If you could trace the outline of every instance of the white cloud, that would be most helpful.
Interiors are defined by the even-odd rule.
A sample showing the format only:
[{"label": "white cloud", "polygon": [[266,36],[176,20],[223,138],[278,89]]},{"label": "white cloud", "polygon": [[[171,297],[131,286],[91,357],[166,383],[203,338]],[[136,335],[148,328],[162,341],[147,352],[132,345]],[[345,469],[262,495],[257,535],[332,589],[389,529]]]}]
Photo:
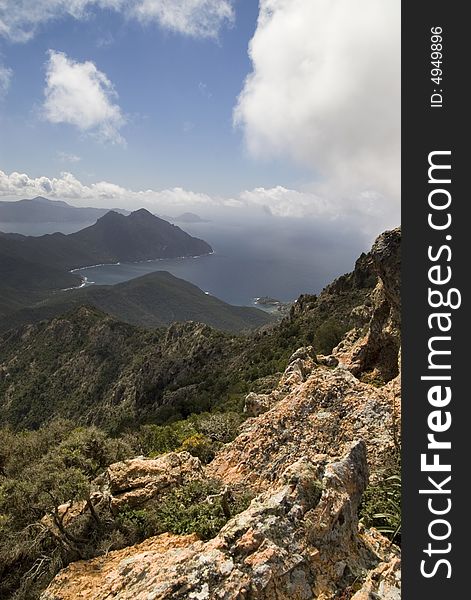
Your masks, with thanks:
[{"label": "white cloud", "polygon": [[219,201],[207,195],[193,192],[179,188],[158,191],[149,189],[140,191],[134,191],[111,182],[101,181],[87,185],[78,180],[74,175],[68,172],[61,173],[60,177],[49,178],[44,176],[33,178],[23,173],[14,172],[7,174],[0,170],[0,196],[9,197],[32,197],[40,195],[48,196],[49,198],[75,201],[79,204],[83,201],[90,201],[97,205],[104,204],[112,206],[132,207],[136,208],[147,205],[153,205],[158,206],[159,204],[180,206],[217,205]]},{"label": "white cloud", "polygon": [[103,8],[120,8],[125,4],[124,0],[1,0],[0,5],[0,34],[14,41],[28,41],[35,33],[38,26],[49,21],[68,16],[78,19],[85,19],[89,14],[89,10],[94,7]]},{"label": "white cloud", "polygon": [[268,214],[278,217],[296,218],[300,219],[311,218],[321,222],[338,220],[344,218],[359,220],[362,228],[376,232],[382,229],[397,225],[397,216],[394,208],[379,193],[372,191],[357,191],[350,190],[350,194],[342,195],[337,188],[333,195],[332,186],[325,186],[324,191],[321,186],[316,186],[316,191],[288,189],[282,186],[278,186],[271,188],[265,188],[261,187],[240,193],[237,202],[247,207],[260,207]]},{"label": "white cloud", "polygon": [[33,37],[39,26],[47,22],[68,16],[77,19],[86,19],[97,9],[113,9],[121,13],[126,17],[136,19],[142,22],[156,22],[162,27],[176,32],[195,37],[205,37],[216,38],[221,27],[232,23],[234,18],[232,0],[0,0],[0,34],[14,41],[26,41]]},{"label": "white cloud", "polygon": [[47,65],[45,99],[43,106],[43,117],[51,123],[65,123],[73,125],[83,132],[91,133],[101,140],[113,143],[125,143],[119,131],[126,121],[119,106],[113,102],[117,95],[112,84],[104,73],[98,70],[94,63],[90,61],[79,63],[68,58],[65,54],[60,52],[50,51]]},{"label": "white cloud", "polygon": [[12,75],[12,71],[11,69],[0,64],[0,100],[4,98],[9,89]]},{"label": "white cloud", "polygon": [[234,197],[218,197],[183,189],[178,187],[162,190],[149,189],[137,191],[106,181],[102,181],[86,185],[69,172],[64,172],[58,177],[50,178],[45,176],[33,178],[23,173],[14,172],[10,174],[0,171],[0,196],[11,198],[24,198],[42,195],[54,199],[68,200],[77,205],[90,205],[109,207],[134,208],[146,207],[153,212],[171,214],[173,210],[205,210],[208,214],[219,209],[237,209],[248,212],[269,215],[276,218],[316,219],[317,225],[347,218],[352,226],[375,234],[384,226],[393,226],[397,224],[393,214],[385,213],[382,200],[376,194],[364,192],[354,197],[345,197],[340,204],[311,192],[294,190],[279,186],[272,188],[261,187],[244,191]]},{"label": "white cloud", "polygon": [[393,206],[397,214],[400,189],[400,2],[392,0],[261,0],[258,26],[250,45],[250,55],[254,69],[247,79],[234,113],[234,122],[243,128],[248,149],[254,157],[287,156],[311,168],[321,183],[313,187],[319,195],[346,207],[346,197],[358,199],[359,207],[379,201]]},{"label": "white cloud", "polygon": [[324,199],[312,193],[299,191],[288,189],[282,186],[277,186],[269,189],[260,187],[250,191],[245,191],[240,194],[240,200],[248,206],[252,205],[262,207],[266,212],[275,216],[288,217],[327,216],[333,217],[332,206]]},{"label": "white cloud", "polygon": [[234,18],[231,0],[139,0],[135,5],[135,12],[142,21],[156,21],[165,28],[196,37],[217,37],[218,32],[222,25],[232,23]]}]

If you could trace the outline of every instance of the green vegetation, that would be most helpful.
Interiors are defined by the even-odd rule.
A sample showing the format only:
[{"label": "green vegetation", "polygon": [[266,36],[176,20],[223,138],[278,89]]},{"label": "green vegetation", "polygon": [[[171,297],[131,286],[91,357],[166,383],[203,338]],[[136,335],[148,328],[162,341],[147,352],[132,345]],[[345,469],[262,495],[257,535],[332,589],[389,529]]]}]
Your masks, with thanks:
[{"label": "green vegetation", "polygon": [[[238,332],[251,329],[275,322],[275,318],[263,311],[256,308],[233,306],[205,293],[196,286],[164,271],[159,271],[115,285],[93,286],[53,293],[45,301],[43,297],[36,298],[36,303],[26,302],[20,306],[17,296],[12,306],[18,308],[14,312],[9,304],[2,320],[0,304],[0,331],[64,314],[83,305],[91,306],[128,323],[149,328],[163,327],[174,322],[196,321],[207,324],[222,331]],[[62,288],[78,286],[80,281],[75,274],[65,273],[72,281],[62,282]],[[13,265],[15,272],[19,270]]]},{"label": "green vegetation", "polygon": [[10,428],[2,428],[0,434],[0,598],[36,599],[38,593],[61,567],[73,560],[93,554],[95,544],[103,533],[99,528],[92,528],[88,519],[82,519],[71,529],[66,526],[65,514],[58,509],[63,504],[89,500],[89,482],[110,463],[132,455],[134,450],[122,440],[111,439],[96,428],[75,428],[71,422],[55,421],[40,430],[15,433]]},{"label": "green vegetation", "polygon": [[[87,301],[85,297],[67,298],[64,294],[54,295],[60,290],[79,286],[82,278],[69,270],[89,265],[185,256],[203,255],[211,251],[211,247],[204,241],[191,236],[179,228],[142,209],[125,216],[113,211],[106,212],[94,225],[68,235],[57,233],[37,237],[0,233],[0,315],[0,329],[6,329],[43,318],[50,318],[74,306]],[[138,300],[132,298],[132,292],[124,299],[123,314],[118,311],[122,294],[118,293],[108,299],[102,298],[106,305],[104,309],[115,309],[119,317],[126,317],[135,303],[146,313],[143,317],[150,318],[162,325],[178,318],[168,320],[168,315],[158,321],[158,315],[150,310],[146,302],[141,308]],[[30,216],[34,219],[34,207],[44,209],[53,204],[52,211],[60,210],[60,206],[42,199],[26,203],[33,209]],[[0,211],[15,208],[11,202],[12,207],[6,207],[0,202]],[[256,311],[251,317],[256,321]],[[216,327],[222,324],[213,322]],[[100,306],[99,297],[96,305]],[[239,314],[241,321],[244,315]]]},{"label": "green vegetation", "polygon": [[362,521],[366,527],[374,527],[390,539],[393,544],[401,545],[401,477],[400,472],[396,472],[386,475],[378,484],[368,486],[363,496],[360,511],[360,516]]},{"label": "green vegetation", "polygon": [[315,352],[329,353],[349,327],[351,310],[368,292],[364,289],[341,295],[337,300],[312,296],[301,297],[289,316],[276,326],[245,335],[236,336],[223,333],[197,323],[174,324],[168,329],[146,330],[123,323],[93,308],[82,307],[62,317],[21,330],[8,332],[0,338],[0,424],[8,423],[15,427],[37,428],[46,422],[50,415],[66,418],[83,425],[95,424],[111,432],[120,432],[144,423],[164,424],[206,411],[240,411],[246,394],[259,387],[265,378],[276,378],[285,368],[292,353],[301,346],[312,345]]},{"label": "green vegetation", "polygon": [[193,481],[176,488],[157,504],[152,507],[141,510],[125,508],[118,513],[117,520],[121,528],[133,532],[135,537],[145,538],[165,532],[170,532],[176,534],[187,534],[194,533],[204,540],[213,538],[231,517],[246,509],[250,503],[251,497],[247,494],[238,494],[214,480],[206,481]]},{"label": "green vegetation", "polygon": [[[9,424],[15,428],[38,428],[52,418],[63,417],[81,425],[96,425],[113,434],[147,423],[162,425],[205,411],[241,411],[244,396],[250,391],[262,391],[266,381],[270,381],[269,390],[286,366],[292,353],[300,347],[310,345],[316,353],[329,353],[353,324],[352,309],[365,303],[375,282],[364,256],[352,274],[341,277],[318,296],[301,296],[291,309],[290,315],[276,325],[242,335],[232,335],[195,322],[175,323],[167,329],[145,329],[122,322],[92,306],[79,306],[62,316],[19,329],[9,331],[0,336],[0,425]],[[166,273],[158,273],[116,286],[112,293],[104,285],[91,291],[79,290],[71,298],[79,304],[86,301],[90,293],[97,302],[127,318],[134,313],[138,321],[152,320],[152,314],[167,314],[166,321],[174,318],[204,320],[204,311],[211,312],[221,327],[238,328],[244,323],[256,324],[260,311],[231,307],[209,297],[193,286]],[[182,312],[177,315],[166,302],[171,293]],[[140,223],[149,217],[139,214],[132,217]],[[61,304],[61,294],[46,308]],[[131,219],[118,215],[106,216],[112,220]],[[15,316],[9,315],[8,324],[14,326]],[[31,309],[24,310],[30,320]]]},{"label": "green vegetation", "polygon": [[188,419],[161,426],[153,424],[143,425],[135,433],[125,435],[133,439],[133,445],[137,445],[139,452],[152,457],[171,451],[186,451],[197,457],[204,463],[208,463],[223,444],[232,441],[236,436],[243,418],[239,413],[231,412],[223,413],[206,413],[191,415]]},{"label": "green vegetation", "polygon": [[140,209],[127,216],[111,211],[102,216],[96,223],[77,232],[66,235],[59,233],[34,237],[15,234],[1,234],[0,239],[0,253],[19,259],[31,260],[42,265],[68,270],[89,265],[122,261],[134,261],[161,258],[202,255],[211,251],[211,247],[205,242],[189,235],[181,229],[154,215],[144,209]]},{"label": "green vegetation", "polygon": [[135,432],[112,438],[96,427],[75,427],[70,421],[56,420],[36,431],[13,432],[8,426],[0,430],[0,598],[35,599],[60,568],[75,560],[89,558],[142,541],[147,537],[168,531],[175,533],[195,533],[203,539],[212,538],[230,518],[247,507],[250,497],[225,487],[215,480],[191,482],[175,489],[155,503],[140,509],[123,508],[115,515],[107,506],[93,505],[90,482],[110,464],[141,454],[145,444],[149,450],[147,456],[183,447],[195,455],[201,454],[202,448],[212,452],[221,439],[230,440],[236,435],[235,423],[240,422],[240,416],[229,414],[204,415],[164,427],[144,426]]}]

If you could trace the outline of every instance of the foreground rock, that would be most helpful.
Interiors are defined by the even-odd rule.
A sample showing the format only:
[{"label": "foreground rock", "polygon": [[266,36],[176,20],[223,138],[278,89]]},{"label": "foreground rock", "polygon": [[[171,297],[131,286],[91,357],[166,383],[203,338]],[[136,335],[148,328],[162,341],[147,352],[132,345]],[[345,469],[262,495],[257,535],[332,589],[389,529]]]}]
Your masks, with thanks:
[{"label": "foreground rock", "polygon": [[401,563],[400,558],[394,557],[388,562],[383,562],[369,574],[367,579],[361,589],[353,596],[352,600],[401,600]]},{"label": "foreground rock", "polygon": [[358,505],[368,480],[365,444],[358,442],[351,445],[344,459],[324,466],[322,462],[299,460],[283,473],[278,485],[257,497],[246,510],[229,521],[217,536],[208,542],[199,541],[193,536],[171,536],[167,534],[150,539],[135,548],[112,552],[106,557],[73,564],[60,573],[42,596],[42,600],[104,600],[110,598],[125,600],[205,600],[209,599],[232,600],[308,600],[312,598],[330,598],[380,563],[393,557],[394,551],[388,553],[374,538],[358,535]]},{"label": "foreground rock", "polygon": [[141,457],[113,464],[99,477],[92,483],[95,490],[94,499],[102,498],[107,500],[113,510],[126,506],[133,508],[144,504],[163,495],[176,486],[182,485],[192,480],[204,478],[203,468],[199,459],[186,452],[171,452],[155,459],[148,459]]},{"label": "foreground rock", "polygon": [[361,382],[344,368],[331,369],[317,365],[305,381],[293,386],[290,392],[267,412],[246,422],[240,435],[220,452],[207,468],[208,476],[221,479],[228,484],[241,484],[255,490],[264,490],[277,481],[287,467],[303,456],[312,461],[325,461],[344,452],[347,444],[356,439],[364,439],[367,445],[370,467],[374,476],[385,469],[397,448],[397,438],[399,427],[400,404],[397,383],[378,388]]}]

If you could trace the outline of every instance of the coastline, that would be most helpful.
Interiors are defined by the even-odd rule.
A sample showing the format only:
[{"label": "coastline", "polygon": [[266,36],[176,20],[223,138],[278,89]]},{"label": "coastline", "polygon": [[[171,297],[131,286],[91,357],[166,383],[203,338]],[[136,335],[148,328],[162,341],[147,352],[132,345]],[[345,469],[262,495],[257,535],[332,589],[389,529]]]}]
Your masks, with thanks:
[{"label": "coastline", "polygon": [[[198,255],[186,255],[174,257],[163,257],[152,259],[147,259],[135,261],[125,261],[124,260],[124,264],[140,264],[145,263],[156,262],[166,260],[194,259],[214,255],[216,251],[212,251],[204,254]],[[70,273],[73,273],[88,269],[106,266],[118,266],[122,264],[122,262],[117,262],[115,263],[101,263],[93,265],[88,265],[76,268],[69,270]]]},{"label": "coastline", "polygon": [[[128,264],[133,265],[138,264],[149,263],[168,260],[197,259],[206,256],[214,255],[215,254],[214,250],[206,254],[189,256],[181,256],[170,258],[164,258],[148,259],[136,261],[125,262],[124,264]],[[110,266],[119,266],[124,263],[120,262],[113,263],[102,263],[80,267],[69,270],[69,273],[76,273],[85,270],[99,267]],[[80,285],[68,288],[61,289],[60,291],[68,291],[80,289],[89,285],[93,285],[96,283],[90,280],[85,275],[81,275],[82,281]]]}]

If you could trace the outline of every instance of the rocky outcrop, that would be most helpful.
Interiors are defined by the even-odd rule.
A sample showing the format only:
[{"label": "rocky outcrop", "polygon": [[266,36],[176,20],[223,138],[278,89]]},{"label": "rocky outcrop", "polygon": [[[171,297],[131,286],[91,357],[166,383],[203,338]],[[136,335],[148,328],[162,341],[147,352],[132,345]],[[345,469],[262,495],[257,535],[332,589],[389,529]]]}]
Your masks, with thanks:
[{"label": "rocky outcrop", "polygon": [[58,535],[57,518],[64,527],[72,525],[84,515],[91,515],[90,511],[102,511],[103,509],[111,514],[115,514],[122,508],[134,509],[156,502],[177,487],[195,480],[202,480],[206,478],[203,466],[200,460],[187,452],[171,452],[154,459],[140,457],[112,464],[102,474],[92,481],[88,501],[69,502],[58,506],[55,520],[50,514],[43,517],[42,523],[54,533]]},{"label": "rocky outcrop", "polygon": [[254,417],[268,411],[276,401],[272,394],[259,394],[251,392],[245,397],[244,408],[244,413],[250,417]]},{"label": "rocky outcrop", "polygon": [[[312,347],[309,346],[300,348],[290,357],[288,365],[280,379],[277,386],[268,394],[263,394],[251,392],[246,396],[244,406],[244,412],[247,416],[252,417],[258,416],[266,412],[274,406],[290,392],[296,386],[306,381],[313,369],[320,361],[316,356]],[[334,357],[321,357],[326,360],[323,364],[329,363],[329,367],[333,365],[329,362],[330,358],[335,361]]]},{"label": "rocky outcrop", "polygon": [[232,484],[240,484],[257,490],[266,489],[281,476],[282,472],[292,463],[302,457],[316,461],[341,454],[348,443],[355,439],[364,439],[367,445],[369,462],[374,476],[385,468],[396,446],[399,423],[400,403],[397,387],[392,385],[379,388],[361,382],[344,368],[331,369],[317,364],[305,381],[291,387],[291,391],[267,412],[254,419],[247,420],[242,427],[241,434],[221,451],[207,468],[208,475]]},{"label": "rocky outcrop", "polygon": [[358,535],[358,504],[368,479],[365,445],[361,442],[351,444],[343,459],[327,464],[301,459],[285,470],[277,484],[253,500],[249,508],[229,521],[215,538],[207,542],[198,541],[194,536],[171,536],[167,534],[150,539],[134,548],[112,552],[106,557],[75,563],[60,573],[42,596],[42,600],[103,600],[113,597],[122,600],[224,600],[307,600],[315,598],[332,598],[338,590],[350,585],[356,578],[393,555],[394,551],[387,553],[371,537]]},{"label": "rocky outcrop", "polygon": [[389,562],[383,562],[369,574],[366,581],[362,587],[352,598],[352,600],[401,600],[401,562],[399,557],[395,556]]},{"label": "rocky outcrop", "polygon": [[204,475],[202,464],[199,459],[186,452],[171,452],[155,459],[148,459],[141,457],[112,464],[106,471],[93,482],[94,499],[105,498],[113,510],[126,506],[133,508],[144,504],[164,494],[175,487],[196,479],[202,479]]},{"label": "rocky outcrop", "polygon": [[400,314],[401,304],[401,299],[400,295],[401,283],[400,279],[401,271],[401,229],[397,228],[393,230],[384,232],[375,241],[372,247],[370,254],[372,258],[375,270],[382,283],[385,297],[391,309],[391,320],[393,325],[398,328],[400,327],[401,318]]},{"label": "rocky outcrop", "polygon": [[360,306],[356,308],[354,317],[359,321],[359,326],[350,331],[347,335],[333,351],[334,356],[350,371],[357,376],[365,375],[371,380],[389,381],[399,374],[400,328],[400,252],[401,230],[398,228],[384,233],[377,238],[369,255],[372,270],[378,276],[378,283],[370,295],[369,306]]}]

